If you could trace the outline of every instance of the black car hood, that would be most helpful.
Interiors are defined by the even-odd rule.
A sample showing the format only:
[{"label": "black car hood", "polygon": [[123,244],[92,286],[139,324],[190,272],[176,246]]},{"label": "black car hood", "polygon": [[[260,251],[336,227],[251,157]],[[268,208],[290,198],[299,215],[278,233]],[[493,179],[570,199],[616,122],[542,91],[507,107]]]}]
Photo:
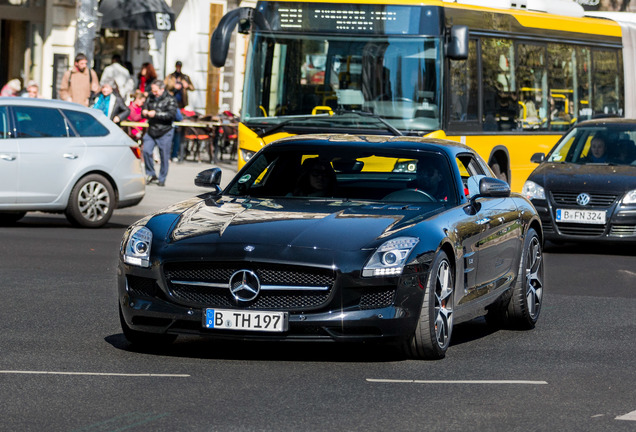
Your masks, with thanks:
[{"label": "black car hood", "polygon": [[184,211],[170,234],[171,242],[197,243],[210,242],[262,244],[319,249],[359,250],[370,245],[374,240],[383,238],[441,212],[444,208],[444,204],[426,203],[414,205],[375,204],[337,200],[257,199],[224,200],[209,199],[198,202]]},{"label": "black car hood", "polygon": [[564,163],[550,163],[542,163],[532,174],[529,179],[549,190],[580,192],[586,191],[610,193],[622,193],[636,188],[636,166],[580,164]]}]

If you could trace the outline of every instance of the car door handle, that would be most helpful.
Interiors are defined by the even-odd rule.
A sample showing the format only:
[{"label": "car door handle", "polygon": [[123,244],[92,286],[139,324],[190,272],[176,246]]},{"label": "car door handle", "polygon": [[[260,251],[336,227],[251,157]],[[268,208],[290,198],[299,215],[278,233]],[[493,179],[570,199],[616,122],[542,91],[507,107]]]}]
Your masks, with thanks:
[{"label": "car door handle", "polygon": [[63,155],[63,157],[69,159],[74,160],[78,158],[79,156],[75,154],[73,154],[67,153]]},{"label": "car door handle", "polygon": [[1,156],[0,154],[0,159],[8,161],[12,161],[16,160],[16,156],[15,155],[3,154]]},{"label": "car door handle", "polygon": [[490,222],[490,218],[483,218],[477,221],[478,226],[479,225],[484,225],[489,223]]}]

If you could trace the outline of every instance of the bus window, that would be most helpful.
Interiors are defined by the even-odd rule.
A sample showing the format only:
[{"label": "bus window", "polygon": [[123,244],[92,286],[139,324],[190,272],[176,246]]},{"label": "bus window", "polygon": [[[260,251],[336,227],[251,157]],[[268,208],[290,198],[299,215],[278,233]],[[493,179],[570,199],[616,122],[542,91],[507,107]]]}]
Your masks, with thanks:
[{"label": "bus window", "polygon": [[592,81],[594,84],[594,115],[606,115],[623,116],[622,103],[623,85],[618,68],[617,51],[595,49],[592,54],[593,60],[593,74]]},{"label": "bus window", "polygon": [[591,95],[592,86],[591,50],[587,48],[576,47],[576,82],[575,86],[576,90],[576,94],[574,99],[575,105],[575,111],[577,115],[577,121],[587,120],[592,118],[592,93]]},{"label": "bus window", "polygon": [[515,128],[517,114],[516,91],[516,83],[514,65],[514,48],[512,40],[483,37],[481,41],[483,88],[483,131],[511,130]]},{"label": "bus window", "polygon": [[551,111],[550,102],[547,96],[547,78],[545,60],[545,47],[541,45],[518,44],[518,57],[519,61],[516,69],[517,81],[520,87],[520,97],[521,115],[525,111],[526,115],[525,119],[521,119],[522,127],[528,129],[534,129],[547,130]]},{"label": "bus window", "polygon": [[574,66],[576,59],[573,46],[564,44],[551,44],[548,44],[548,83],[550,103],[551,110],[550,115],[550,122],[549,126],[551,130],[563,131],[568,130],[571,124],[575,122],[574,107]]},{"label": "bus window", "polygon": [[467,60],[455,61],[450,62],[450,93],[449,97],[450,115],[449,121],[452,123],[462,122],[462,123],[478,121],[478,87],[479,89],[477,74],[477,43],[474,39],[469,42],[469,55]]}]

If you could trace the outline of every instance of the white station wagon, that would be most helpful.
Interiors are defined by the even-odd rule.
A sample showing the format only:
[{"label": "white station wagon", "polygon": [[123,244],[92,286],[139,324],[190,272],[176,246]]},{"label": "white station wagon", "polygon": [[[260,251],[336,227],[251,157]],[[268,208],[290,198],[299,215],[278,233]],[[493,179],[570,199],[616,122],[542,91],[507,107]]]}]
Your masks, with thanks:
[{"label": "white station wagon", "polygon": [[12,224],[22,218],[28,211],[63,212],[73,225],[94,228],[104,226],[113,214],[114,209],[137,205],[145,195],[145,184],[141,161],[141,152],[138,145],[100,111],[72,103],[60,101],[17,97],[2,97],[0,101],[0,225]]}]

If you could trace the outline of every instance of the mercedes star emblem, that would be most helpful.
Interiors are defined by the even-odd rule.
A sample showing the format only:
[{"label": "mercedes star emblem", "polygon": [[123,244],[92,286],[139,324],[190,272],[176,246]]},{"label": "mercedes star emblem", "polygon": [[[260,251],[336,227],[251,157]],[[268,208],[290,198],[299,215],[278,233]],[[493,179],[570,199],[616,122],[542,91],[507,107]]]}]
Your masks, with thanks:
[{"label": "mercedes star emblem", "polygon": [[260,291],[260,282],[256,274],[249,270],[239,270],[230,276],[229,287],[230,291],[235,300],[242,302],[248,302],[254,300],[258,295]]}]

